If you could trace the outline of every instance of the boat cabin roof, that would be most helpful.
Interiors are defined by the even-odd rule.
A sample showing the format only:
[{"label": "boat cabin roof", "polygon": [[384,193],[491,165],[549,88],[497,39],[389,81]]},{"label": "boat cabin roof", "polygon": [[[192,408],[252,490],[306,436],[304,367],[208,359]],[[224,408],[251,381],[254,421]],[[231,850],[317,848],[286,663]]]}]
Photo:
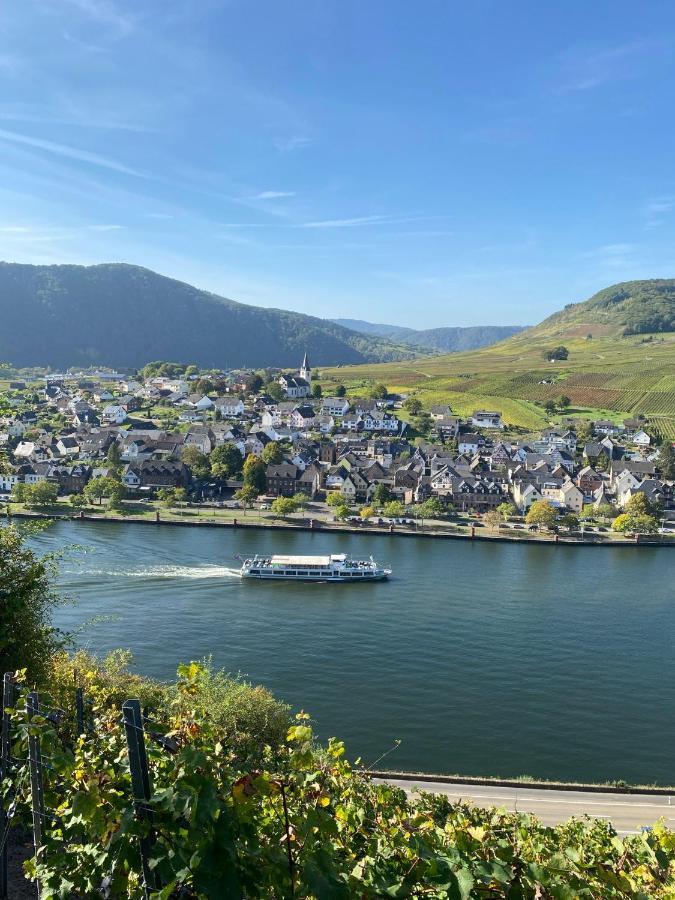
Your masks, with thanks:
[{"label": "boat cabin roof", "polygon": [[273,565],[288,566],[328,566],[331,561],[331,556],[308,556],[274,555],[270,558]]}]

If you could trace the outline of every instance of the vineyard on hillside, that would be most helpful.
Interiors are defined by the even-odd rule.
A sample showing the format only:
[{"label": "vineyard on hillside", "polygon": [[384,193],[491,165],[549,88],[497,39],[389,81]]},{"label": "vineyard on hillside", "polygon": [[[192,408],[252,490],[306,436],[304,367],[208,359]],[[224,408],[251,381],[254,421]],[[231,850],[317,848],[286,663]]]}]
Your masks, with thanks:
[{"label": "vineyard on hillside", "polygon": [[608,821],[574,820],[557,827],[543,827],[534,816],[479,809],[426,793],[413,800],[398,788],[372,782],[345,760],[343,743],[331,738],[326,748],[315,743],[307,715],[301,713],[280,741],[269,744],[218,722],[203,684],[204,670],[194,663],[179,667],[175,696],[167,707],[147,707],[153,689],[132,678],[126,684],[147,694],[144,706],[136,699],[121,703],[123,683],[113,683],[92,659],[83,671],[62,660],[52,690],[38,695],[7,675],[5,681],[2,805],[12,826],[18,822],[33,830],[38,851],[27,867],[44,900],[75,897],[171,900],[243,900],[289,898],[300,900],[337,900],[416,897],[455,900],[514,898],[633,898],[643,900],[672,897],[675,890],[675,836],[659,823],[649,832],[620,839]]}]

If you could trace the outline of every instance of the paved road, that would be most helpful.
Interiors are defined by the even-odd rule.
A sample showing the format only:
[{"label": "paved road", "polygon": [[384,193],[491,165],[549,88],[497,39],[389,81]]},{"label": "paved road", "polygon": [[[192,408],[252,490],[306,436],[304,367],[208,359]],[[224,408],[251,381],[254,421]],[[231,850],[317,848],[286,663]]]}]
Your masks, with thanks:
[{"label": "paved road", "polygon": [[452,800],[469,800],[479,807],[503,807],[511,811],[534,813],[544,824],[551,825],[560,823],[572,817],[587,816],[610,819],[619,834],[638,833],[643,826],[651,826],[662,817],[669,828],[675,829],[675,796],[634,794],[614,794],[610,793],[551,790],[523,787],[499,787],[486,785],[454,784],[442,782],[418,782],[391,778],[386,781],[410,792],[420,789],[429,792],[445,794]]}]

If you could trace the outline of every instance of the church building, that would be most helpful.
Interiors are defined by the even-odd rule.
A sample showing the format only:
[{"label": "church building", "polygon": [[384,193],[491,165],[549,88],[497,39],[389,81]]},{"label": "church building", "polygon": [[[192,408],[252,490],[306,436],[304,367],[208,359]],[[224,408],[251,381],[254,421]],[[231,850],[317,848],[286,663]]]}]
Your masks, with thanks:
[{"label": "church building", "polygon": [[302,364],[298,373],[290,374],[282,374],[279,379],[279,383],[284,390],[289,399],[303,398],[311,396],[311,368],[309,364],[307,354],[305,353]]}]

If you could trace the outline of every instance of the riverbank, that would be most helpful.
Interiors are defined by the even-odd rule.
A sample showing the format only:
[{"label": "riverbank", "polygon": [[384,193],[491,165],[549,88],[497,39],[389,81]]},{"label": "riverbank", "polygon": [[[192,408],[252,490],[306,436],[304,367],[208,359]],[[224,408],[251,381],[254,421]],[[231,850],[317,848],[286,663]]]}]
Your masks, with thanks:
[{"label": "riverbank", "polygon": [[171,526],[247,529],[273,529],[285,531],[316,531],[355,534],[363,534],[441,539],[533,544],[617,547],[675,547],[675,537],[670,535],[643,535],[629,537],[609,531],[603,532],[565,534],[523,531],[503,528],[493,530],[475,524],[429,522],[412,526],[401,524],[383,526],[367,523],[355,525],[343,522],[332,522],[321,518],[297,517],[292,516],[281,519],[259,513],[257,520],[242,512],[201,507],[177,510],[155,508],[137,513],[131,511],[113,512],[107,510],[99,512],[74,511],[57,506],[42,510],[22,508],[17,504],[9,511],[3,510],[5,518],[54,519],[73,521],[106,522]]}]

